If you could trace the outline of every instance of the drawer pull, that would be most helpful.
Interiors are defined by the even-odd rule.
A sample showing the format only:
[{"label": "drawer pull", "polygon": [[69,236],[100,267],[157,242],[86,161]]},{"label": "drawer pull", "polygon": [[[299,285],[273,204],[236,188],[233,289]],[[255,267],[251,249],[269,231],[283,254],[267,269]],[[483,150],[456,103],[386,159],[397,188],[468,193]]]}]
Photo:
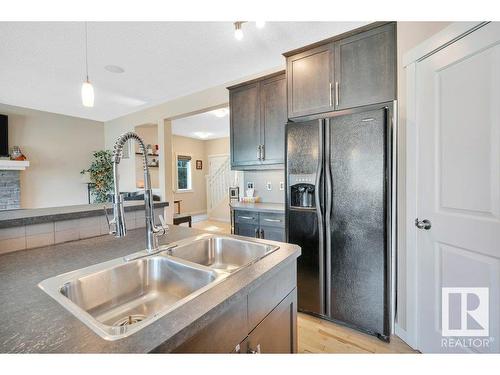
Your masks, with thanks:
[{"label": "drawer pull", "polygon": [[253,218],[254,217],[244,216],[239,216],[239,218],[248,220],[252,220]]},{"label": "drawer pull", "polygon": [[279,219],[271,219],[265,218],[264,221],[271,222],[281,222],[281,220]]}]

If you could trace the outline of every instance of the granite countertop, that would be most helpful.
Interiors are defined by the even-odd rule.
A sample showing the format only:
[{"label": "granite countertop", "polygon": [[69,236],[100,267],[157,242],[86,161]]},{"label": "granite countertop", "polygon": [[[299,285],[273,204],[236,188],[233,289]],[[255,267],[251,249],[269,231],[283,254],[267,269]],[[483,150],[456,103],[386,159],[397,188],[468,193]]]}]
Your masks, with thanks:
[{"label": "granite countertop", "polygon": [[267,203],[261,202],[255,203],[233,202],[230,203],[231,208],[241,210],[253,211],[279,213],[285,213],[285,207],[284,203]]},{"label": "granite countertop", "polygon": [[[110,202],[105,204],[88,204],[67,206],[44,208],[0,211],[0,228],[4,228],[11,227],[43,223],[53,221],[67,220],[88,217],[99,216],[103,214],[103,206],[105,205],[109,211],[113,207]],[[144,203],[141,199],[140,201],[124,201],[125,211],[132,211],[144,209]],[[161,208],[169,205],[168,202],[157,202],[153,203],[155,208]]]},{"label": "granite countertop", "polygon": [[[174,348],[202,329],[213,319],[225,311],[229,304],[243,296],[286,266],[300,255],[300,249],[297,245],[284,244],[276,251],[255,263],[232,275],[209,290],[128,337],[114,341],[104,340],[38,287],[38,283],[47,278],[129,254],[144,248],[145,229],[130,230],[127,236],[119,239],[109,236],[104,236],[35,249],[26,250],[0,255],[0,299],[2,306],[0,313],[2,324],[0,328],[0,353],[43,353],[48,352],[71,353],[148,353],[163,343],[165,348]],[[165,244],[203,233],[189,227],[171,226],[168,236],[161,239],[160,243]]]}]

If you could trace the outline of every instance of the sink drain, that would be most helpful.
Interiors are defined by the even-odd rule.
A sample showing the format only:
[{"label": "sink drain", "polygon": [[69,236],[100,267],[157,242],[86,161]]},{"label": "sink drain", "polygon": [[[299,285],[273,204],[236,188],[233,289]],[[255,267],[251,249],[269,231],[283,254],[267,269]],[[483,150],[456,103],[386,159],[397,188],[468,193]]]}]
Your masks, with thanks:
[{"label": "sink drain", "polygon": [[146,318],[146,316],[144,315],[139,314],[135,314],[133,315],[129,315],[122,318],[121,318],[112,325],[120,327],[131,325],[140,322]]}]

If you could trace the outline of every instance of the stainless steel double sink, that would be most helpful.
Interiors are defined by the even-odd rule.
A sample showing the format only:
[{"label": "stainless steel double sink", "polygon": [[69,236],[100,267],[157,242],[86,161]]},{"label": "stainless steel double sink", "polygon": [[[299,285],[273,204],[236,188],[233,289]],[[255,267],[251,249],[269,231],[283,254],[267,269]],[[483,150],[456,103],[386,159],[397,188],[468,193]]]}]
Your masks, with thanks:
[{"label": "stainless steel double sink", "polygon": [[60,275],[42,281],[38,286],[103,338],[109,340],[116,340],[134,333],[211,288],[237,271],[255,262],[279,248],[278,246],[255,241],[215,235],[201,235],[161,247],[159,252],[152,255],[141,252]]}]

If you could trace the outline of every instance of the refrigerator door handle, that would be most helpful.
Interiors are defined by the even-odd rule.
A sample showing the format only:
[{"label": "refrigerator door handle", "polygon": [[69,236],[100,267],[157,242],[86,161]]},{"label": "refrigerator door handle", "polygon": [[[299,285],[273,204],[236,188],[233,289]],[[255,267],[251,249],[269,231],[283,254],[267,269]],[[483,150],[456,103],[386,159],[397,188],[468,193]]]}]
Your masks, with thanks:
[{"label": "refrigerator door handle", "polygon": [[325,290],[324,286],[325,268],[324,249],[325,251],[324,242],[324,224],[322,208],[320,197],[320,185],[323,172],[323,143],[324,145],[323,126],[324,120],[320,119],[318,122],[319,139],[318,154],[318,163],[316,172],[315,187],[315,198],[316,212],[318,223],[319,247],[319,280],[324,280],[320,284],[320,313],[325,315]]},{"label": "refrigerator door handle", "polygon": [[326,315],[330,315],[331,309],[331,263],[331,253],[332,249],[331,238],[331,222],[332,204],[333,184],[331,168],[331,134],[330,119],[326,119],[325,122],[325,197],[325,237],[326,241],[325,254],[325,275]]}]

